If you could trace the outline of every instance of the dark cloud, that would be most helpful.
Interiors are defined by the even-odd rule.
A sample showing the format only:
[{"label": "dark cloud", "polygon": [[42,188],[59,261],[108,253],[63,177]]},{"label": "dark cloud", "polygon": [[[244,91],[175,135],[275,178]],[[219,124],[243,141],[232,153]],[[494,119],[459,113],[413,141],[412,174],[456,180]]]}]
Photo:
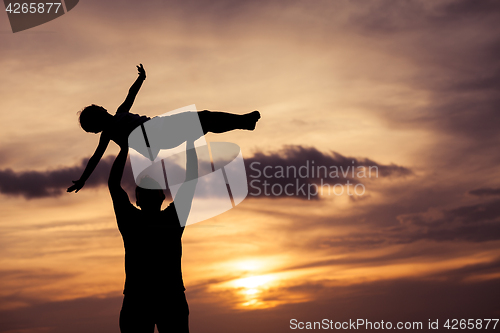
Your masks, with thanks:
[{"label": "dark cloud", "polygon": [[[305,263],[286,267],[286,270],[292,270],[308,268],[329,267],[337,267],[341,268],[353,265],[357,267],[372,268],[390,265],[397,265],[410,260],[417,261],[424,261],[431,257],[435,260],[440,259],[447,259],[451,255],[457,255],[457,250],[451,250],[444,246],[435,245],[431,246],[410,246],[402,247],[397,251],[373,257],[369,257],[345,256],[341,258],[321,260],[312,259]],[[325,249],[331,245],[336,247],[336,254],[343,250],[340,244],[325,244],[326,238],[317,238],[318,244],[309,244],[309,250],[313,249],[313,247]],[[368,241],[368,242],[363,241],[365,248],[374,245]],[[345,245],[349,242],[348,236],[343,239]],[[376,246],[385,242],[380,238]],[[365,239],[368,239],[368,235],[365,233]],[[362,247],[359,245],[358,250]]]},{"label": "dark cloud", "polygon": [[[62,195],[68,187],[72,185],[72,180],[76,180],[83,172],[89,159],[83,159],[79,166],[69,167],[45,171],[31,171],[17,172],[10,169],[0,170],[0,192],[6,195],[15,196],[22,196],[27,199],[31,199],[47,197],[56,197]],[[108,175],[115,157],[109,156],[102,159],[86,183],[84,188],[93,188],[107,184]],[[125,169],[122,183],[125,189],[130,190],[135,187],[132,172],[128,161],[128,165]]]},{"label": "dark cloud", "polygon": [[[380,177],[399,177],[411,175],[412,171],[407,168],[393,164],[383,165],[366,158],[357,158],[344,156],[335,152],[323,153],[313,147],[293,146],[285,146],[280,151],[268,153],[258,152],[252,157],[245,160],[249,185],[249,197],[268,197],[273,198],[290,196],[285,193],[285,186],[289,185],[287,193],[294,193],[293,197],[304,199],[319,199],[317,195],[309,195],[308,188],[311,187],[311,193],[322,190],[312,186],[313,183],[319,187],[326,184],[331,187],[324,187],[324,192],[330,188],[333,192],[333,186],[337,184],[343,185],[350,184],[355,184]],[[349,186],[352,193],[353,187]],[[343,186],[347,192],[347,186]],[[302,187],[302,191],[297,190]]]},{"label": "dark cloud", "polygon": [[445,212],[444,220],[451,221],[457,221],[461,224],[479,224],[485,222],[493,221],[497,220],[500,216],[500,200],[470,206],[466,206],[451,210]]},{"label": "dark cloud", "polygon": [[464,241],[481,243],[491,241],[496,241],[500,239],[500,225],[497,221],[496,223],[487,224],[480,226],[458,226],[451,228],[429,228],[429,230],[420,230],[410,235],[405,239],[400,240],[401,243],[408,242],[412,242],[424,239],[428,239],[442,242],[445,241],[451,242],[452,241]]},{"label": "dark cloud", "polygon": [[494,14],[494,13],[499,14],[500,12],[500,5],[498,1],[492,0],[488,0],[477,2],[473,2],[465,0],[461,0],[450,2],[441,7],[441,11],[443,16],[455,17],[465,17],[471,19],[475,19]]},{"label": "dark cloud", "polygon": [[[292,146],[286,146],[280,151],[268,154],[259,152],[245,161],[249,181],[258,180],[262,182],[267,181],[273,184],[285,185],[296,179],[286,178],[276,178],[273,170],[273,177],[268,179],[262,173],[259,177],[253,178],[257,175],[255,168],[263,171],[263,167],[270,166],[275,170],[279,166],[285,168],[290,167],[290,176],[294,167],[300,185],[305,184],[306,190],[308,184],[320,184],[320,177],[312,174],[311,167],[325,166],[329,175],[334,170],[338,170],[338,178],[324,178],[324,184],[346,183],[349,179],[351,183],[359,181],[356,176],[362,169],[356,169],[353,179],[351,169],[360,166],[373,167],[372,170],[365,168],[366,178],[371,171],[372,177],[396,177],[409,175],[412,173],[409,169],[395,165],[381,165],[369,159],[363,159],[347,157],[334,152],[327,154],[323,153],[312,147]],[[84,159],[79,166],[63,168],[45,171],[32,171],[16,172],[10,169],[0,170],[0,192],[6,195],[17,196],[22,196],[29,199],[48,197],[56,197],[62,195],[71,184],[71,180],[76,179],[82,174],[88,159]],[[93,188],[106,185],[110,169],[115,157],[109,156],[102,159],[86,183],[85,188]],[[123,176],[122,186],[131,194],[135,188],[135,184],[129,160]],[[308,178],[300,178],[299,168],[304,166],[302,175],[306,175],[305,168],[307,160],[310,167]],[[307,198],[307,194],[301,192],[296,197]],[[325,172],[322,168],[322,177]],[[265,196],[263,191],[260,196]],[[281,196],[286,196],[283,192]]]},{"label": "dark cloud", "polygon": [[[347,254],[362,250],[375,250],[397,245],[405,246],[396,254],[391,254],[371,260],[359,261],[360,265],[368,266],[372,264],[403,260],[413,260],[421,256],[446,258],[455,255],[461,251],[455,247],[446,248],[453,244],[477,244],[491,242],[500,241],[500,200],[488,200],[475,204],[463,204],[452,209],[448,208],[451,203],[463,199],[463,193],[444,190],[434,191],[424,188],[416,188],[410,184],[403,182],[399,189],[393,187],[381,189],[380,195],[387,199],[389,203],[368,202],[360,205],[351,203],[348,215],[336,214],[333,209],[331,214],[319,215],[311,214],[309,208],[304,206],[303,213],[279,211],[271,209],[265,210],[259,207],[258,211],[287,221],[285,229],[282,223],[270,226],[270,232],[283,235],[282,246],[290,249],[299,248],[309,253],[316,253],[320,259],[323,253]],[[314,266],[347,264],[342,260],[317,260],[310,264]],[[332,207],[325,201],[324,211],[328,211]],[[303,237],[313,232],[315,237]]]},{"label": "dark cloud", "polygon": [[[67,332],[119,332],[118,323],[118,316],[120,309],[122,297],[119,296],[104,298],[85,298],[67,301],[51,302],[42,302],[35,300],[29,300],[33,305],[13,310],[9,310],[0,312],[0,332],[42,332],[46,333]],[[9,297],[8,301],[12,301],[13,297]],[[28,301],[26,298],[22,301]]]},{"label": "dark cloud", "polygon": [[40,286],[51,283],[55,280],[60,280],[70,278],[76,275],[72,273],[62,272],[53,271],[49,269],[45,269],[41,269],[23,270],[19,269],[15,270],[0,270],[0,280],[4,281],[9,280],[18,282],[23,281],[23,283],[32,285],[32,287],[35,283]]},{"label": "dark cloud", "polygon": [[[316,238],[303,245],[308,249],[313,250],[335,249],[337,251],[348,249],[373,249],[395,244],[411,244],[427,240],[441,243],[446,242],[458,242],[481,243],[500,240],[500,200],[473,205],[463,206],[453,209],[437,209],[430,212],[398,215],[398,211],[387,205],[373,207],[356,216],[347,218],[352,223],[357,223],[359,230],[340,235],[327,235]],[[381,219],[399,220],[400,224],[383,224],[379,222],[378,212],[386,210],[387,214]],[[402,251],[401,255],[410,260],[420,253]],[[338,225],[336,218],[329,218],[330,224],[334,226]],[[390,256],[386,260],[401,258]]]},{"label": "dark cloud", "polygon": [[500,194],[500,190],[499,188],[495,189],[493,188],[480,188],[478,189],[472,190],[468,192],[468,193],[472,195],[481,197],[494,196],[499,196]]},{"label": "dark cloud", "polygon": [[443,210],[438,213],[439,217],[429,216],[422,214],[409,215],[401,218],[403,224],[421,227],[440,227],[462,225],[477,225],[497,220],[500,216],[500,200],[477,204],[476,205],[464,206],[449,210]]},{"label": "dark cloud", "polygon": [[477,276],[484,276],[497,274],[500,270],[500,258],[496,258],[498,259],[492,261],[474,264],[470,264],[459,268],[450,270],[445,272],[437,273],[434,276],[438,277],[456,281],[465,282]]},{"label": "dark cloud", "polygon": [[402,225],[399,227],[388,228],[384,230],[384,234],[374,238],[393,243],[412,243],[421,240],[431,240],[441,242],[459,241],[474,242],[482,242],[495,241],[500,239],[500,200],[496,200],[473,205],[467,205],[452,209],[441,209],[430,212],[404,215],[399,216],[398,218]]}]

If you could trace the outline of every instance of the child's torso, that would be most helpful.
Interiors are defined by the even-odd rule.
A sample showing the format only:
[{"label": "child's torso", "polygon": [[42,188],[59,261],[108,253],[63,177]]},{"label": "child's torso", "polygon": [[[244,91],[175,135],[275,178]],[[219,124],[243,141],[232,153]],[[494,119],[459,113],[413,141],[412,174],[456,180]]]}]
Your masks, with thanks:
[{"label": "child's torso", "polygon": [[118,113],[113,116],[113,120],[109,130],[107,130],[108,135],[112,140],[116,142],[122,140],[128,140],[128,137],[134,129],[150,119],[149,117],[131,113]]}]

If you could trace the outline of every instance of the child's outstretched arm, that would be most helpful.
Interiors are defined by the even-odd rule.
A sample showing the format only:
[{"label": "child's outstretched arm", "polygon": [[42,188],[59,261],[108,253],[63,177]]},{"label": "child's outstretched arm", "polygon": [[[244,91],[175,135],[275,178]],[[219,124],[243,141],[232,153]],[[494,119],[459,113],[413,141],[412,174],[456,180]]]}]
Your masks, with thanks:
[{"label": "child's outstretched arm", "polygon": [[138,77],[129,90],[128,94],[124,102],[118,107],[117,112],[118,113],[125,113],[129,112],[140,89],[144,80],[146,79],[146,74],[142,64],[138,65],[140,66],[137,66],[139,76]]},{"label": "child's outstretched arm", "polygon": [[68,192],[76,191],[74,192],[76,193],[84,186],[86,181],[92,173],[102,157],[110,141],[110,139],[105,135],[101,134],[100,138],[99,143],[93,155],[89,160],[85,169],[82,175],[79,180],[73,182],[74,184],[67,189],[67,193]]}]

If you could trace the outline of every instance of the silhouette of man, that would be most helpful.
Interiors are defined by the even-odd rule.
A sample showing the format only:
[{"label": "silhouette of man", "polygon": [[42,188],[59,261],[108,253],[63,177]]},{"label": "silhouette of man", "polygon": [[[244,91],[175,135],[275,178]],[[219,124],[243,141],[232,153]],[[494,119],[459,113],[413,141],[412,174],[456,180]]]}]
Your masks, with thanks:
[{"label": "silhouette of man", "polygon": [[112,166],[108,182],[118,226],[124,242],[125,252],[125,269],[126,275],[123,304],[120,314],[120,329],[122,333],[134,332],[132,333],[154,332],[155,324],[160,332],[189,332],[188,323],[189,310],[185,295],[181,269],[182,246],[181,239],[186,221],[190,210],[198,176],[198,164],[196,151],[193,142],[186,142],[186,179],[179,189],[173,202],[165,209],[160,210],[166,195],[152,178],[143,179],[136,189],[136,203],[139,209],[132,205],[127,194],[120,185],[128,153],[128,145],[122,147]]}]

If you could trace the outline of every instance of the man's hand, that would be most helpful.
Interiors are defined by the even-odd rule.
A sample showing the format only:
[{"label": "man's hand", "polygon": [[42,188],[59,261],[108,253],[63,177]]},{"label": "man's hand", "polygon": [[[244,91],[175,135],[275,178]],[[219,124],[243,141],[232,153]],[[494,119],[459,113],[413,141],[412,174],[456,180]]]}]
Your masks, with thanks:
[{"label": "man's hand", "polygon": [[75,191],[76,194],[85,184],[85,182],[78,180],[76,181],[71,181],[75,184],[71,186],[67,189],[67,192],[71,192]]},{"label": "man's hand", "polygon": [[144,69],[142,64],[138,65],[140,66],[136,66],[138,70],[139,77],[143,78],[141,79],[146,79],[146,73]]}]

